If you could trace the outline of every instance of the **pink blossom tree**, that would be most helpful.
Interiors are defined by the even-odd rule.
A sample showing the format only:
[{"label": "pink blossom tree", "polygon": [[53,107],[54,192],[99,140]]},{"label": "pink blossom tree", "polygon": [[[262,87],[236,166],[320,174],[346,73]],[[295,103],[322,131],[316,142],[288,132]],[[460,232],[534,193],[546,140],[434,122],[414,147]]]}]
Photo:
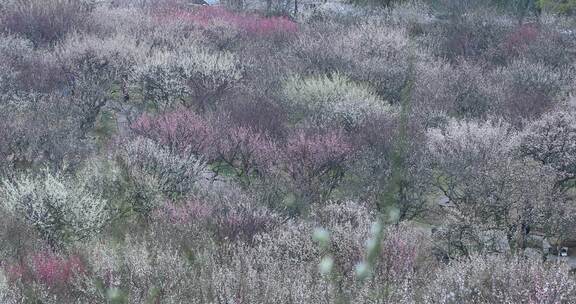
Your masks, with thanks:
[{"label": "pink blossom tree", "polygon": [[248,126],[239,125],[231,121],[229,115],[223,115],[213,118],[203,118],[191,110],[181,109],[181,110],[153,117],[147,114],[140,117],[132,126],[137,134],[150,138],[161,145],[169,147],[173,151],[179,153],[192,153],[213,164],[213,169],[218,175],[227,170],[232,170],[233,175],[239,178],[244,182],[250,183],[249,176],[259,176],[271,167],[277,157],[276,146],[269,136]]},{"label": "pink blossom tree", "polygon": [[132,124],[132,129],[138,134],[150,138],[164,146],[168,147],[173,151],[181,153],[185,152],[189,152],[197,155],[208,156],[215,136],[215,132],[206,119],[203,118],[191,110],[183,109],[153,117],[148,114],[142,115],[137,121]]},{"label": "pink blossom tree", "polygon": [[217,174],[226,167],[231,168],[236,176],[240,178],[249,185],[251,176],[261,176],[273,166],[276,160],[278,152],[276,144],[272,140],[267,134],[257,131],[250,127],[238,125],[230,121],[229,117],[225,116],[220,118],[215,122],[217,133],[214,143],[214,159],[219,163],[215,168]]},{"label": "pink blossom tree", "polygon": [[329,131],[324,133],[312,132],[308,132],[301,130],[294,133],[289,137],[283,150],[282,159],[283,163],[282,167],[288,174],[294,186],[302,195],[304,200],[311,202],[326,199],[343,178],[344,174],[344,163],[349,160],[354,150],[344,134],[340,131]]}]

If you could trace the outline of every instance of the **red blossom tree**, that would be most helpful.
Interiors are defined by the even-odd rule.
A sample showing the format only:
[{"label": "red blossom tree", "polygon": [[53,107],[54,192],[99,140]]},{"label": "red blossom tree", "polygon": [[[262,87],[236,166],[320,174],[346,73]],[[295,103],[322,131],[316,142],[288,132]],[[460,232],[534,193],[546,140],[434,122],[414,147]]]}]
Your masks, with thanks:
[{"label": "red blossom tree", "polygon": [[61,257],[49,252],[42,252],[32,256],[32,262],[36,280],[41,283],[48,286],[60,286],[69,284],[76,277],[85,273],[86,272],[84,264],[79,257],[74,255],[66,257]]},{"label": "red blossom tree", "polygon": [[265,17],[254,14],[242,13],[234,12],[221,7],[203,7],[197,10],[190,10],[175,8],[165,9],[156,14],[157,21],[161,23],[172,22],[182,22],[189,23],[202,28],[209,28],[219,26],[225,26],[239,31],[244,35],[250,37],[260,37],[262,38],[280,36],[290,36],[296,34],[299,29],[297,24],[293,21],[285,17]]},{"label": "red blossom tree", "polygon": [[11,282],[22,281],[29,282],[33,282],[44,285],[48,287],[64,287],[69,285],[76,278],[86,273],[87,269],[80,257],[76,255],[62,256],[49,251],[42,251],[31,255],[28,259],[24,259],[16,264],[10,264],[6,266],[6,272],[8,277]]}]

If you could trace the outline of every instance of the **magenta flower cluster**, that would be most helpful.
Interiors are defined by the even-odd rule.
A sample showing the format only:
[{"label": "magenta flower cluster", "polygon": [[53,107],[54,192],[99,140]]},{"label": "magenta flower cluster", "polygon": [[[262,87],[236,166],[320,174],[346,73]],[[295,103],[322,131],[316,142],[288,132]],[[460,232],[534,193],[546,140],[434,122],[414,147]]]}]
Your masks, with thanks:
[{"label": "magenta flower cluster", "polygon": [[352,154],[353,148],[350,142],[343,132],[336,130],[322,132],[313,130],[298,130],[288,135],[286,139],[281,141],[274,141],[265,133],[232,122],[229,117],[225,116],[210,119],[204,118],[190,110],[184,109],[152,117],[148,113],[139,118],[132,126],[136,133],[142,136],[147,137],[180,153],[189,152],[199,155],[209,162],[221,162],[235,168],[239,176],[244,176],[256,173],[260,174],[284,169],[294,180],[306,180],[322,175],[336,167],[341,166]]},{"label": "magenta flower cluster", "polygon": [[69,285],[76,278],[86,273],[87,270],[81,258],[77,255],[63,256],[55,254],[49,251],[41,251],[30,256],[22,261],[12,264],[7,265],[5,269],[7,276],[11,282],[25,281],[26,282],[33,282],[50,287],[63,287]]}]

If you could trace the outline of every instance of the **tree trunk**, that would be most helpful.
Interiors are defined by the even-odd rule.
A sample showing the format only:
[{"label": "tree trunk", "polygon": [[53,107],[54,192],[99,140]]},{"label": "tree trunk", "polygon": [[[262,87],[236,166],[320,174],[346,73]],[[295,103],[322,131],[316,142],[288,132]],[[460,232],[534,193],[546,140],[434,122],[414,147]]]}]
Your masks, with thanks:
[{"label": "tree trunk", "polygon": [[296,17],[298,13],[298,0],[294,0],[294,16]]}]

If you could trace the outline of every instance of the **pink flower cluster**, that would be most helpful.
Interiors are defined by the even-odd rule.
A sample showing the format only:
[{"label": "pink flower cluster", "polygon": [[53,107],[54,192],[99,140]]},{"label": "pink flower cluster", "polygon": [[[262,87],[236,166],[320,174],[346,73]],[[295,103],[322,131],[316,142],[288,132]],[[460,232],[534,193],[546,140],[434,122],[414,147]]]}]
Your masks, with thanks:
[{"label": "pink flower cluster", "polygon": [[190,152],[200,156],[210,162],[222,162],[238,170],[237,174],[241,176],[251,174],[258,170],[265,170],[272,162],[276,156],[275,146],[267,135],[247,127],[237,125],[230,121],[229,117],[224,116],[217,119],[205,119],[190,110],[181,109],[174,112],[164,114],[154,117],[144,114],[132,125],[132,129],[138,134],[149,138],[180,153]]},{"label": "pink flower cluster", "polygon": [[40,282],[46,285],[64,285],[70,282],[73,278],[85,273],[85,267],[79,256],[61,257],[48,252],[37,254],[32,258],[36,275],[36,279]]},{"label": "pink flower cluster", "polygon": [[249,175],[257,171],[261,172],[270,168],[273,164],[277,155],[276,145],[269,139],[267,135],[254,131],[250,128],[239,126],[225,127],[220,130],[219,138],[215,142],[215,150],[218,159],[238,169],[238,175]]},{"label": "pink flower cluster", "polygon": [[256,210],[246,210],[232,209],[224,213],[220,212],[222,215],[216,218],[217,235],[220,239],[231,240],[236,240],[240,239],[248,242],[252,242],[254,237],[259,233],[267,231],[277,224],[276,218],[273,217],[265,213],[261,213]]},{"label": "pink flower cluster", "polygon": [[211,206],[195,199],[191,199],[183,204],[176,204],[172,202],[167,202],[164,206],[159,215],[161,217],[163,217],[173,224],[186,225],[194,223],[204,223],[211,218],[214,212],[214,208]]},{"label": "pink flower cluster", "polygon": [[65,286],[71,283],[74,278],[86,273],[86,267],[78,255],[64,256],[60,256],[48,251],[44,251],[35,254],[30,257],[27,262],[22,262],[12,265],[6,266],[6,272],[10,281],[21,281],[23,280],[28,282],[32,281],[50,287],[61,286]]},{"label": "pink flower cluster", "polygon": [[216,118],[207,119],[201,117],[190,110],[181,109],[175,112],[168,113],[152,117],[146,114],[139,118],[131,127],[140,135],[147,137],[179,153],[191,152],[216,165],[214,169],[218,172],[219,168],[232,168],[238,177],[249,177],[255,174],[260,175],[283,169],[299,185],[313,186],[326,174],[341,167],[344,162],[348,160],[353,151],[352,145],[347,137],[340,131],[330,131],[322,132],[306,130],[297,131],[290,135],[282,144],[273,140],[266,134],[245,126],[239,125],[231,120],[229,116],[224,115]]},{"label": "pink flower cluster", "polygon": [[31,276],[29,270],[24,263],[17,263],[15,264],[9,264],[5,266],[5,272],[7,277],[9,281],[13,282],[18,281],[23,281],[27,282],[31,281]]},{"label": "pink flower cluster", "polygon": [[294,22],[285,17],[265,17],[254,14],[241,14],[219,7],[203,7],[194,11],[178,9],[169,9],[157,15],[160,22],[179,21],[193,24],[201,27],[208,28],[217,25],[224,25],[239,30],[247,35],[261,37],[265,36],[286,35],[292,35],[298,33],[298,25]]},{"label": "pink flower cluster", "polygon": [[536,40],[540,34],[540,29],[536,25],[532,24],[523,24],[507,35],[504,41],[504,47],[506,51],[510,54],[514,54],[519,53],[525,50],[528,45]]},{"label": "pink flower cluster", "polygon": [[313,133],[311,134],[301,130],[295,133],[288,139],[284,155],[286,168],[289,173],[295,178],[303,177],[309,175],[321,175],[330,170],[340,165],[348,159],[353,149],[349,142],[341,131],[330,131],[326,133]]},{"label": "pink flower cluster", "polygon": [[214,131],[209,122],[192,111],[184,109],[180,109],[173,112],[153,117],[147,114],[142,115],[131,127],[138,134],[152,139],[163,145],[171,148],[172,150],[180,152],[190,152],[205,155],[212,145],[215,136]]},{"label": "pink flower cluster", "polygon": [[393,231],[384,242],[383,247],[384,247],[384,251],[382,255],[383,261],[383,265],[386,271],[391,277],[402,278],[412,273],[416,264],[417,252],[417,243],[413,237],[410,237],[401,231]]},{"label": "pink flower cluster", "polygon": [[236,240],[241,239],[248,242],[252,241],[255,235],[272,227],[277,223],[276,218],[270,215],[266,212],[258,209],[252,210],[245,209],[234,206],[214,206],[198,200],[195,198],[191,198],[187,202],[179,204],[172,202],[167,202],[157,215],[158,218],[166,220],[172,224],[182,228],[200,226],[210,229],[218,239],[225,240]]}]

